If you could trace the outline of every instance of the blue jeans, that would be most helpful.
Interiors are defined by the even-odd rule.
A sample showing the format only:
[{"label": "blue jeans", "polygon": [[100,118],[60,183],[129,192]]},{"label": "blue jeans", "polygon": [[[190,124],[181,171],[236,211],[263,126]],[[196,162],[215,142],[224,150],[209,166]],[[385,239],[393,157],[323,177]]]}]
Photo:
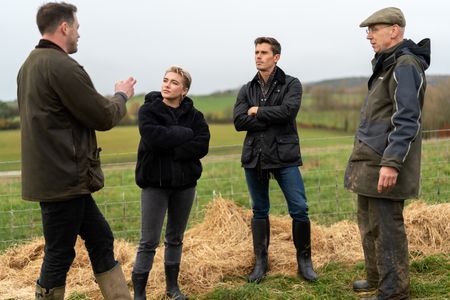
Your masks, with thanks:
[{"label": "blue jeans", "polygon": [[67,273],[75,257],[75,252],[74,248],[78,235],[85,240],[85,246],[87,249],[94,273],[96,274],[105,272],[113,268],[116,264],[114,257],[113,245],[114,241],[113,234],[109,225],[100,211],[91,195],[81,195],[76,198],[69,200],[53,202],[40,202],[45,246],[44,257],[41,269],[39,280],[40,285],[48,289],[65,285]]},{"label": "blue jeans", "polygon": [[[309,222],[307,201],[305,191],[303,180],[300,172],[297,166],[289,167],[274,169],[273,173],[286,199],[290,216],[297,222]],[[258,178],[258,170],[255,168],[245,168],[245,175],[252,202],[253,217],[256,219],[263,219],[268,217],[270,208],[269,191],[269,178]]]}]

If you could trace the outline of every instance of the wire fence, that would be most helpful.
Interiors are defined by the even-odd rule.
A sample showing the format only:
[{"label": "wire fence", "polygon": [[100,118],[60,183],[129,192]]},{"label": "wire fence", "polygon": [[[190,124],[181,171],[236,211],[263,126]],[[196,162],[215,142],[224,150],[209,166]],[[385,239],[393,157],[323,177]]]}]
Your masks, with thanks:
[{"label": "wire fence", "polygon": [[[347,161],[352,149],[353,136],[328,137],[301,139],[304,164],[300,169],[305,183],[310,216],[313,222],[329,224],[345,219],[354,219],[356,210],[356,196],[343,188],[343,176]],[[93,195],[97,203],[111,226],[116,237],[134,241],[139,238],[140,226],[140,190],[134,182],[134,172],[135,162],[120,157],[135,157],[135,153],[117,153],[102,156],[110,156],[121,162],[104,164],[105,188]],[[211,147],[209,155],[202,161],[204,169],[202,177],[198,182],[196,197],[188,226],[201,222],[205,212],[205,207],[218,196],[234,201],[245,208],[251,208],[251,202],[240,161],[241,145]],[[40,208],[38,203],[21,200],[21,183],[19,171],[0,172],[0,250],[42,235]],[[426,139],[423,144],[420,191],[419,199],[431,203],[439,203],[450,202],[450,145],[449,130],[432,130],[422,133]],[[271,200],[271,214],[282,215],[288,214],[286,204],[281,191],[275,181],[271,181],[269,192]],[[7,161],[0,164],[17,164],[17,161]]]}]

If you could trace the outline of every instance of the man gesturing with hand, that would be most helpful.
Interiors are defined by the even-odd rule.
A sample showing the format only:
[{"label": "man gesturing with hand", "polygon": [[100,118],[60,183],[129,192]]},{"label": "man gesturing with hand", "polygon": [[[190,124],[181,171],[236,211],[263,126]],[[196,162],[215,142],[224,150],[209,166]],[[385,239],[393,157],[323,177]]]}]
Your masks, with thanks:
[{"label": "man gesturing with hand", "polygon": [[36,283],[36,299],[64,299],[66,276],[75,256],[74,248],[78,235],[84,240],[96,279],[105,299],[131,299],[121,267],[115,259],[113,250],[114,237],[109,225],[98,208],[91,194],[104,186],[104,180],[99,157],[101,149],[97,147],[95,130],[106,131],[117,125],[126,112],[126,101],[134,95],[135,79],[131,77],[115,84],[115,94],[110,98],[104,97],[96,91],[88,74],[69,54],[77,52],[79,22],[76,16],[77,9],[74,5],[63,3],[46,3],[39,8],[36,20],[42,38],[23,64],[17,77],[19,106],[21,122],[22,170],[22,197],[26,200],[39,202],[42,214],[43,232],[45,240],[45,253],[39,277]]}]

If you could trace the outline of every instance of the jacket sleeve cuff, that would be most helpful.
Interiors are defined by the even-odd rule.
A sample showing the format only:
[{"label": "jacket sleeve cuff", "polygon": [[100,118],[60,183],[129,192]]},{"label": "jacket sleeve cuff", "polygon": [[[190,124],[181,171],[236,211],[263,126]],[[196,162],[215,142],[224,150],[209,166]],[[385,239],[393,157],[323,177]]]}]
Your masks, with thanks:
[{"label": "jacket sleeve cuff", "polygon": [[118,95],[122,97],[125,102],[127,102],[128,98],[126,94],[123,92],[117,92],[113,95],[117,96]]},{"label": "jacket sleeve cuff", "polygon": [[380,166],[385,166],[392,167],[396,169],[400,172],[403,166],[403,164],[396,161],[392,159],[388,159],[383,157],[380,163]]}]

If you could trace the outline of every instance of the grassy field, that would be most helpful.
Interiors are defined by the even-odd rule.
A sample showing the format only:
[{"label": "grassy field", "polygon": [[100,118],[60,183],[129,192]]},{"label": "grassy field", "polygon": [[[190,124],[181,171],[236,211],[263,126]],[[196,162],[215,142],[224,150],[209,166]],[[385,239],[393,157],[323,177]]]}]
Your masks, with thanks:
[{"label": "grassy field", "polygon": [[[354,219],[355,205],[355,196],[344,189],[342,184],[345,165],[352,148],[352,137],[341,132],[299,128],[304,165],[301,169],[305,183],[311,219],[320,224],[330,224],[343,219]],[[102,159],[106,165],[104,169],[106,179],[105,188],[94,195],[99,206],[112,227],[116,237],[136,242],[139,236],[140,202],[140,191],[134,182],[134,162],[136,151],[139,135],[136,127],[118,127],[108,132],[102,132],[98,134],[99,145],[104,149]],[[270,276],[260,285],[247,284],[244,278],[226,278],[223,284],[210,293],[200,296],[193,295],[193,299],[354,299],[358,296],[351,289],[351,281],[364,277],[363,264],[349,265],[338,263],[331,263],[317,270],[321,275],[321,279],[315,283],[309,284],[297,278],[276,275]],[[231,199],[249,209],[249,198],[244,176],[239,160],[240,147],[244,135],[235,131],[232,125],[211,125],[212,136],[210,155],[203,159],[204,173],[197,186],[197,196],[191,215],[189,227],[203,220],[204,207],[215,196],[220,195],[227,199]],[[39,205],[20,200],[20,179],[16,177],[2,177],[0,183],[0,251],[16,243],[25,241],[33,237],[42,235]],[[450,140],[426,140],[423,149],[421,198],[430,203],[450,202]],[[448,288],[450,284],[449,274],[448,253],[440,256],[424,257],[411,263],[412,298],[442,299],[448,296]],[[0,136],[1,143],[0,158],[12,160],[19,159],[19,131],[1,131]],[[283,195],[276,184],[272,183],[270,188],[271,200],[271,214],[286,215],[287,211]],[[84,296],[73,294],[68,299],[88,299]],[[123,162],[118,165],[112,162]]]},{"label": "grassy field", "polygon": [[[358,296],[362,297],[370,295],[362,293],[358,295],[351,290],[353,280],[364,278],[364,264],[362,263],[352,266],[339,263],[331,263],[317,270],[321,276],[317,282],[312,283],[308,283],[295,277],[279,276],[269,276],[260,284],[253,284],[245,283],[245,278],[231,278],[224,283],[224,287],[219,287],[212,292],[204,296],[195,299],[213,300],[218,299],[236,300],[241,299],[253,300],[268,299],[288,300],[295,299],[301,300],[308,299],[359,299]],[[448,290],[450,286],[450,280],[448,275],[450,271],[449,258],[447,255],[425,257],[411,263],[410,271],[411,285],[411,299],[448,299],[449,295]]]},{"label": "grassy field", "polygon": [[[139,134],[137,126],[121,126],[105,132],[97,132],[98,144],[103,149],[102,154],[102,159],[103,163],[127,162],[131,162],[135,161],[137,148],[139,141]],[[21,168],[18,162],[20,159],[20,130],[6,130],[0,132],[0,171],[16,170]],[[210,124],[211,138],[211,153],[217,153],[217,148],[227,146],[226,151],[230,152],[233,146],[238,146],[238,150],[243,141],[245,134],[244,132],[236,132],[233,125],[229,124]],[[306,145],[311,144],[310,139],[313,139],[313,143],[322,145],[337,144],[341,143],[338,139],[334,140],[324,139],[320,142],[314,138],[344,136],[344,133],[325,130],[313,129],[299,129],[301,139],[305,141]]]},{"label": "grassy field", "polygon": [[[343,219],[353,219],[355,210],[355,195],[343,189],[343,175],[347,160],[352,148],[352,137],[329,131],[306,130],[300,129],[304,165],[301,169],[304,179],[308,199],[310,215],[313,221],[323,224],[330,224]],[[108,132],[99,134],[99,142],[104,149],[102,159],[105,164],[104,171],[106,179],[105,188],[95,194],[96,200],[110,222],[117,236],[132,240],[137,239],[139,223],[140,191],[134,182],[134,164],[138,135],[135,127],[120,127]],[[242,133],[236,133],[230,125],[215,125],[211,127],[212,138],[210,154],[203,161],[204,171],[197,187],[197,197],[193,209],[190,223],[194,224],[201,221],[203,216],[203,208],[214,196],[221,195],[227,199],[232,199],[244,207],[250,207],[249,196],[242,169],[239,162]],[[18,240],[28,239],[41,233],[39,208],[37,204],[20,200],[20,179],[16,177],[4,177],[0,182],[0,245],[1,249]],[[450,140],[430,140],[425,143],[423,148],[421,198],[430,203],[450,202]],[[273,182],[270,188],[272,213],[286,215],[287,211],[284,198],[277,184]],[[229,147],[219,147],[219,145],[229,145]],[[114,161],[124,163],[118,165]]]},{"label": "grassy field", "polygon": [[[359,122],[360,110],[360,106],[364,97],[363,95],[347,94],[335,94],[331,95],[333,103],[338,106],[345,106],[344,108],[338,109],[331,107],[325,109],[316,107],[316,101],[312,98],[310,94],[304,94],[302,98],[301,110],[297,117],[297,122],[307,127],[334,129],[342,130],[348,132],[353,132]],[[206,96],[192,96],[196,107],[212,120],[231,120],[233,106],[236,100],[236,95],[233,93],[225,93],[223,94],[217,94]],[[142,104],[145,96],[139,95],[130,100],[128,104],[129,107],[136,103]]]},{"label": "grassy field", "polygon": [[[364,264],[348,265],[340,263],[331,263],[317,270],[320,275],[319,280],[313,283],[308,283],[296,277],[274,275],[268,276],[259,284],[247,283],[246,278],[240,277],[226,278],[222,284],[211,292],[201,296],[189,295],[189,299],[204,300],[308,300],[321,299],[325,300],[346,299],[350,300],[373,296],[373,293],[354,293],[351,288],[353,281],[364,277]],[[436,255],[421,258],[412,262],[410,266],[411,299],[449,299],[449,292],[450,280],[448,275],[450,271],[449,259],[448,255]],[[82,294],[73,293],[67,296],[69,300],[84,300],[89,298]]]}]

